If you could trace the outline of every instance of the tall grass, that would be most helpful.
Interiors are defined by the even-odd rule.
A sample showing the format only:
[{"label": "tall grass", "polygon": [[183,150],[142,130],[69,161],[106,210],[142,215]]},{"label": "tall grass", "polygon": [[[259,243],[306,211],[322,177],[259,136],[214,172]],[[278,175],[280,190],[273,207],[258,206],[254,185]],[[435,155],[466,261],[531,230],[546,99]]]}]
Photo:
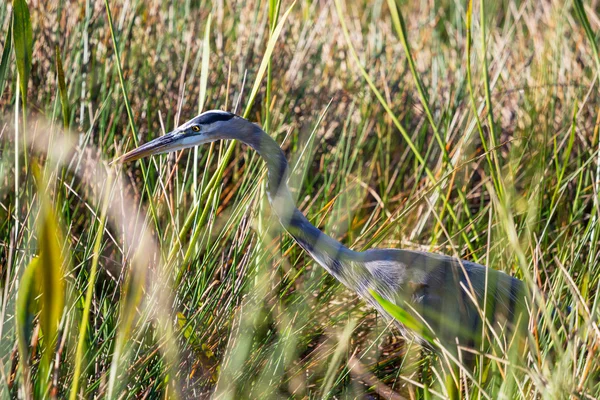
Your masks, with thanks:
[{"label": "tall grass", "polygon": [[[0,398],[290,398],[577,398],[600,398],[598,225],[598,94],[597,5],[581,2],[464,2],[449,0],[427,3],[383,1],[367,2],[170,2],[27,2],[0,3],[0,20],[4,29],[0,78]],[[258,123],[281,144],[293,167],[289,183],[300,207],[317,226],[354,249],[385,247],[427,250],[477,261],[525,280],[533,294],[527,345],[520,354],[509,354],[503,337],[492,352],[480,355],[477,369],[458,368],[450,353],[435,354],[400,336],[397,330],[326,273],[282,231],[263,196],[264,166],[256,154],[233,141],[154,158],[123,167],[107,165],[118,155],[169,130],[203,109],[232,109]]]}]

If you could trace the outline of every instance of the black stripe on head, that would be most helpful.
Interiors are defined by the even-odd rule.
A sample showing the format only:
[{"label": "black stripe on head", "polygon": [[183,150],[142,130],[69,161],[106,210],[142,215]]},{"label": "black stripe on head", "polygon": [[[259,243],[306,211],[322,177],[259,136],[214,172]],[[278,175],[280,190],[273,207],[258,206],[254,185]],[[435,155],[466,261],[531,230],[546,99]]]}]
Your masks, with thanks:
[{"label": "black stripe on head", "polygon": [[235,114],[223,111],[208,111],[198,116],[194,122],[201,125],[208,125],[217,122],[230,120],[235,117]]}]

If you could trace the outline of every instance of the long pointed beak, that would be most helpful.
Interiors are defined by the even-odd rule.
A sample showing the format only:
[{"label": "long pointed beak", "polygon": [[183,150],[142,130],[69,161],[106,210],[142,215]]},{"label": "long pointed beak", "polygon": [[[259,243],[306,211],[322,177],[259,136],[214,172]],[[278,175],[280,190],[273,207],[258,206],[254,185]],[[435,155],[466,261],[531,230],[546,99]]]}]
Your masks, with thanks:
[{"label": "long pointed beak", "polygon": [[177,150],[181,147],[179,144],[180,140],[180,136],[178,136],[179,131],[173,131],[140,146],[135,149],[130,151],[111,162],[111,164],[119,162],[120,163],[124,163],[132,161],[152,155]]}]

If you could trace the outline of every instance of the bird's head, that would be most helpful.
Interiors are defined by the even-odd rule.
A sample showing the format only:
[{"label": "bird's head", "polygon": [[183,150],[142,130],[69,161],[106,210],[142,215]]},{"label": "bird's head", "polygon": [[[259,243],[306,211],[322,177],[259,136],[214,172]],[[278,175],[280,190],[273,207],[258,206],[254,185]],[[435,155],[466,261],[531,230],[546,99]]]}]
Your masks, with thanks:
[{"label": "bird's head", "polygon": [[254,125],[252,123],[232,113],[216,110],[205,112],[186,122],[171,132],[144,144],[118,158],[115,162],[128,162],[152,155],[171,152],[211,142],[222,139],[241,138],[249,131],[249,127]]}]

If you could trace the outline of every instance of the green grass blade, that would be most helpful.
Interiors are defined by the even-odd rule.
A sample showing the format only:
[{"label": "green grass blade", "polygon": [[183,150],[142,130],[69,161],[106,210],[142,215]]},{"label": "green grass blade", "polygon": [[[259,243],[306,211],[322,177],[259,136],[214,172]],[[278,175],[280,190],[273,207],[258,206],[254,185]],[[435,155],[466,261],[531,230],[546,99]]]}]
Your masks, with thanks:
[{"label": "green grass blade", "polygon": [[33,42],[31,21],[28,6],[26,0],[13,0],[13,33],[14,47],[21,91],[23,105],[25,106],[27,102],[27,89],[32,63]]},{"label": "green grass blade", "polygon": [[202,55],[201,71],[200,80],[200,87],[198,109],[198,113],[200,113],[204,110],[207,90],[208,78],[210,71],[209,72],[210,58],[210,40],[211,24],[212,14],[209,14],[206,23],[203,42]]},{"label": "green grass blade", "polygon": [[[442,137],[437,124],[433,117],[433,114],[426,91],[415,65],[414,59],[408,38],[406,27],[403,15],[400,8],[397,4],[397,0],[387,0],[391,15],[394,27],[398,36],[400,37],[414,82],[422,105],[439,147],[442,154],[442,159],[445,164],[446,169],[449,170],[453,168],[453,162],[448,153],[448,145]],[[467,203],[467,200],[461,190],[457,191],[464,206],[463,209],[469,218],[469,223],[473,223]],[[443,219],[445,213],[450,207],[444,207],[440,215],[440,219]],[[446,202],[445,196],[439,196]],[[455,215],[452,219],[457,220]]]},{"label": "green grass blade", "polygon": [[11,53],[13,44],[12,39],[12,24],[9,24],[4,42],[5,45],[2,54],[0,61],[0,98],[2,97],[4,90],[6,82],[6,76],[9,68],[10,58]]},{"label": "green grass blade", "polygon": [[408,41],[404,19],[401,10],[397,7],[396,2],[398,0],[387,0],[388,5],[392,18],[393,23],[397,34],[401,40],[412,76],[418,92],[420,101],[424,109],[430,125],[434,132],[435,137],[446,162],[449,162],[448,153],[444,141],[441,136],[436,123],[434,120],[429,101],[418,72],[415,65],[409,42]]},{"label": "green grass blade", "polygon": [[[595,253],[598,238],[600,234],[600,230],[595,226],[598,219],[598,214],[600,211],[600,142],[599,134],[600,130],[600,107],[597,112],[595,125],[593,130],[594,134],[593,136],[597,141],[596,145],[597,147],[595,179],[594,184],[595,191],[593,217],[591,223],[594,227],[591,236],[592,245],[590,249],[591,253]],[[593,31],[584,8],[582,0],[574,0],[574,5],[576,13],[580,21],[584,28],[587,37],[590,43],[597,70],[597,76],[600,76],[600,57],[596,40],[596,36]]]},{"label": "green grass blade", "polygon": [[330,362],[322,384],[321,391],[325,399],[331,398],[330,393],[333,386],[337,368],[342,360],[342,357],[347,350],[350,342],[352,333],[356,325],[356,321],[352,320],[346,324],[343,331],[339,336],[338,344]]},{"label": "green grass blade", "polygon": [[109,175],[104,188],[105,192],[100,216],[100,222],[95,237],[93,252],[93,256],[87,286],[85,301],[81,319],[81,323],[79,329],[79,334],[75,357],[75,364],[69,400],[75,400],[78,394],[79,382],[83,361],[84,349],[88,327],[89,316],[96,279],[102,239],[105,230],[107,211],[109,203],[112,183],[112,175]]},{"label": "green grass blade", "polygon": [[61,104],[62,108],[63,121],[63,125],[67,130],[69,127],[69,120],[70,116],[68,94],[66,86],[64,73],[62,61],[58,44],[55,48],[56,66],[58,81]]},{"label": "green grass blade", "polygon": [[38,195],[41,200],[40,220],[38,226],[39,255],[38,260],[39,265],[36,271],[36,278],[39,283],[41,293],[40,300],[41,305],[40,324],[45,340],[45,348],[43,352],[40,369],[43,380],[47,378],[49,373],[50,362],[53,356],[58,332],[58,326],[63,314],[65,292],[64,285],[63,270],[68,264],[69,260],[64,257],[65,240],[58,222],[53,205],[46,194],[47,181],[36,172],[38,185]]},{"label": "green grass blade", "polygon": [[[267,80],[265,100],[265,119],[263,128],[268,133],[270,129],[271,117],[270,112],[271,107],[272,89],[272,63],[270,59],[267,69]],[[272,34],[277,25],[281,3],[281,0],[269,0],[269,14],[270,34]]]},{"label": "green grass blade", "polygon": [[265,52],[258,70],[256,78],[243,114],[244,118],[248,117],[261,84],[266,71],[267,67],[275,46],[287,19],[296,2],[293,2],[286,12],[284,14],[272,33],[267,45]]},{"label": "green grass blade", "polygon": [[434,336],[429,329],[412,315],[401,307],[380,296],[377,292],[370,290],[369,292],[373,297],[384,309],[387,312],[393,317],[409,329],[415,332],[432,344],[434,344]]},{"label": "green grass blade", "polygon": [[16,320],[18,345],[20,356],[20,364],[23,376],[23,386],[26,394],[26,398],[31,398],[30,364],[29,363],[30,357],[29,346],[34,326],[33,322],[38,309],[35,299],[39,292],[36,286],[36,277],[40,262],[38,257],[32,259],[28,266],[26,267],[19,284],[16,306]]},{"label": "green grass blade", "polygon": [[[184,224],[179,233],[179,239],[173,245],[168,257],[169,263],[173,260],[175,256],[180,249],[180,243],[182,243],[188,231],[191,227],[199,208],[198,204],[204,201],[212,191],[215,185],[220,182],[226,167],[231,159],[235,146],[236,141],[231,141],[223,156],[216,172],[206,186],[199,200],[195,205],[193,209],[188,215]],[[247,104],[243,116],[245,118],[249,117],[250,112],[266,70],[267,65],[287,18],[296,3],[294,2],[288,9],[281,19],[270,38],[261,63]]]},{"label": "green grass blade", "polygon": [[345,39],[351,54],[354,61],[368,85],[388,114],[392,119],[396,127],[400,132],[403,138],[413,153],[414,156],[421,165],[423,165],[428,176],[434,185],[438,182],[436,180],[431,170],[426,165],[425,160],[411,138],[407,131],[398,119],[381,93],[377,88],[360,61],[350,38],[350,35],[342,11],[340,0],[335,0],[335,4],[338,15]]},{"label": "green grass blade", "polygon": [[469,91],[469,98],[472,110],[480,137],[482,145],[488,165],[493,177],[495,187],[498,188],[496,176],[494,172],[493,163],[490,155],[488,151],[489,147],[485,138],[485,134],[479,113],[476,105],[472,74],[471,61],[472,46],[473,42],[472,37],[472,26],[473,4],[473,0],[469,0],[467,7],[466,20],[466,63],[467,83]]},{"label": "green grass blade", "polygon": [[[109,0],[105,0],[105,6],[113,45],[115,53],[115,63],[120,84],[123,99],[128,116],[128,120],[135,146],[139,145],[138,132],[134,120],[133,114],[130,103],[121,65],[121,57],[119,48],[115,33],[112,15],[108,1]],[[159,233],[158,237],[161,238],[161,230],[158,221],[157,212],[149,186],[145,184],[144,186],[150,209],[155,225],[155,230]],[[145,183],[147,180],[147,171],[142,161],[140,164]]]},{"label": "green grass blade", "polygon": [[[496,140],[496,132],[490,83],[489,72],[489,68],[487,54],[486,27],[485,18],[485,0],[480,0],[480,20],[482,56],[482,68],[487,115],[490,143],[490,147],[494,149],[497,145]],[[492,152],[491,156],[497,176],[501,176],[502,172],[496,152]],[[499,197],[502,198],[504,191],[502,181],[499,179],[494,180]],[[472,9],[472,4],[469,8]]]},{"label": "green grass blade", "polygon": [[583,27],[591,46],[598,73],[600,73],[600,57],[595,33],[593,31],[586,13],[584,7],[582,0],[574,0],[573,2],[576,13]]},{"label": "green grass blade", "polygon": [[[208,80],[210,60],[210,34],[212,14],[209,14],[206,23],[203,42],[202,55],[199,98],[198,105],[198,115],[204,110],[205,104]],[[198,146],[194,147],[193,170],[193,191],[194,199],[197,200],[198,178]]]},{"label": "green grass blade", "polygon": [[[438,187],[439,183],[431,169],[429,168],[425,159],[421,154],[405,128],[400,122],[381,92],[378,90],[373,81],[359,60],[358,55],[350,38],[350,35],[342,11],[340,0],[334,0],[336,9],[344,37],[354,61],[371,90],[393,122],[395,127],[400,131],[402,137],[407,144],[420,165],[424,170],[432,186],[438,191],[440,196],[444,196],[441,183]],[[455,222],[458,222],[456,214],[448,202],[443,202],[449,214]],[[464,232],[462,234],[468,246],[471,246],[469,239]],[[369,246],[373,244],[373,240],[368,243]]]}]

